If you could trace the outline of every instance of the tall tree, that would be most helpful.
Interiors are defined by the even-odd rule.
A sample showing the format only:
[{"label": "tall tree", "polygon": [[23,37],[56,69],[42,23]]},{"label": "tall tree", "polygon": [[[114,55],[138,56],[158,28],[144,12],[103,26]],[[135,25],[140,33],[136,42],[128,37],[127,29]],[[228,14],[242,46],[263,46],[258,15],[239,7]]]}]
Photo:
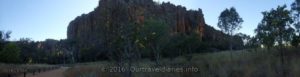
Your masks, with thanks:
[{"label": "tall tree", "polygon": [[10,43],[7,41],[10,37],[11,31],[9,31],[5,33],[4,31],[0,31],[0,62],[14,63],[19,62],[20,50],[16,44],[14,43]]},{"label": "tall tree", "polygon": [[4,45],[4,40],[2,39],[3,37],[3,33],[4,32],[0,31],[0,51],[1,51]]},{"label": "tall tree", "polygon": [[[268,31],[272,29],[268,28],[270,27],[262,24],[258,24],[258,26],[256,30],[255,28],[256,37],[258,40],[263,46],[268,48],[268,49],[274,45],[275,43],[275,38],[273,33],[272,33]],[[265,20],[264,22],[266,22]]]},{"label": "tall tree", "polygon": [[0,31],[0,49],[1,51],[4,46],[6,42],[10,37],[11,31],[6,32],[4,31]]},{"label": "tall tree", "polygon": [[292,11],[294,16],[294,22],[295,20],[294,24],[296,31],[297,31],[294,37],[293,36],[292,45],[296,47],[299,46],[300,42],[300,0],[294,0],[296,1],[292,3],[291,6]]},{"label": "tall tree", "polygon": [[296,1],[291,4],[291,9],[296,12],[296,13],[299,18],[300,12],[300,0],[294,0]]},{"label": "tall tree", "polygon": [[14,43],[10,43],[6,44],[3,48],[4,49],[0,51],[0,62],[12,63],[16,63],[20,61],[20,48]]},{"label": "tall tree", "polygon": [[268,46],[269,47],[275,46],[273,45],[276,43],[277,43],[280,49],[281,63],[281,71],[282,69],[281,77],[286,77],[285,63],[284,58],[283,48],[285,45],[283,44],[287,44],[291,41],[293,34],[294,36],[294,30],[291,26],[293,19],[290,14],[290,11],[286,9],[286,8],[285,4],[284,6],[279,6],[275,9],[269,10],[271,11],[266,11],[261,14],[263,14],[263,18],[262,20],[255,31],[258,34],[256,35],[260,41],[262,41],[263,44]]},{"label": "tall tree", "polygon": [[147,49],[153,52],[153,55],[156,61],[157,66],[159,64],[159,60],[161,56],[162,47],[166,44],[164,44],[167,39],[168,33],[168,26],[163,22],[157,19],[156,20],[154,19],[147,19],[140,32],[141,37],[139,38],[142,40],[137,40],[142,42],[140,45],[142,45],[142,43],[144,43],[143,46],[144,45],[147,52]]},{"label": "tall tree", "polygon": [[29,38],[21,38],[17,43],[20,48],[21,52],[21,55],[20,56],[22,60],[20,60],[24,63],[29,63],[29,61],[31,62],[35,62],[37,58],[36,56],[39,56],[43,54],[34,54],[37,52],[37,48],[35,46],[34,41],[33,41]]},{"label": "tall tree", "polygon": [[[221,13],[219,17],[218,23],[218,27],[225,33],[229,35],[230,35],[231,39],[230,37],[230,41],[231,41],[234,34],[237,29],[238,31],[241,27],[241,23],[242,25],[243,20],[239,15],[234,7],[229,8],[231,9],[226,9],[222,12]],[[233,47],[232,46],[232,42],[230,42],[230,49],[231,51]]]},{"label": "tall tree", "polygon": [[256,35],[263,45],[268,46],[266,47],[271,47],[276,43],[278,43],[279,46],[284,46],[284,44],[288,44],[291,40],[294,32],[294,30],[291,26],[291,24],[293,21],[293,20],[290,14],[290,11],[286,9],[286,6],[278,6],[277,9],[273,9],[269,11],[262,12],[263,15],[263,19],[262,20],[259,24],[257,28],[256,30],[255,28]]},{"label": "tall tree", "polygon": [[294,35],[292,42],[291,40],[291,45],[295,47],[298,47],[300,44],[300,36],[298,35]]}]

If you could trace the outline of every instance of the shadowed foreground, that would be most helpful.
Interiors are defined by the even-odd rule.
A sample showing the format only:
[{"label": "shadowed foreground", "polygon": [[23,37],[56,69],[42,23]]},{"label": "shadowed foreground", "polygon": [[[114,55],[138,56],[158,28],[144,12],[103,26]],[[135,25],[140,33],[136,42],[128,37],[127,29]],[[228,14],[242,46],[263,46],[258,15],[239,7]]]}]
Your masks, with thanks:
[{"label": "shadowed foreground", "polygon": [[[67,67],[63,67],[58,69],[45,72],[39,73],[35,75],[29,74],[26,75],[26,77],[64,77],[63,72],[67,70],[69,68]],[[24,77],[22,74],[21,76],[17,76],[20,77]]]},{"label": "shadowed foreground", "polygon": [[[192,58],[188,60],[188,56],[180,56],[172,59],[164,58],[160,60],[160,64],[158,67],[155,62],[150,60],[140,60],[133,63],[132,64],[133,69],[132,73],[132,77],[300,77],[300,67],[299,69],[300,61],[300,56],[299,48],[291,48],[289,49],[285,49],[284,53],[284,64],[281,63],[280,51],[275,49],[251,49],[235,51],[226,51],[210,53],[192,54]],[[99,62],[84,63],[76,64],[65,72],[65,77],[124,77],[126,71],[120,71],[119,66],[115,63],[108,61],[103,61]],[[148,69],[149,68],[158,68],[159,71],[165,67],[178,68],[188,68],[193,67],[197,70],[185,71],[178,71],[164,72],[162,71],[156,72],[145,70],[137,71],[134,69],[144,68]],[[284,76],[283,71],[285,74]]]}]

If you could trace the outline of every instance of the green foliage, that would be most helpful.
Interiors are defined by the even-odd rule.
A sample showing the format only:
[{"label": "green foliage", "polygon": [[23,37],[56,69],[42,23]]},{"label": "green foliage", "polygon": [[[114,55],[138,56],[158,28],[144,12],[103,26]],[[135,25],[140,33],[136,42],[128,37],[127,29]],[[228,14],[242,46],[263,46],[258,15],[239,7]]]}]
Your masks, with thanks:
[{"label": "green foliage", "polygon": [[293,38],[292,42],[291,43],[292,46],[296,47],[300,46],[300,36],[296,36],[296,34]]},{"label": "green foliage", "polygon": [[241,23],[242,25],[243,20],[236,11],[237,10],[233,7],[229,8],[231,9],[226,9],[220,14],[218,22],[218,27],[225,33],[230,35],[234,35],[233,34],[235,30],[239,30],[241,27]]},{"label": "green foliage", "polygon": [[184,41],[185,41],[186,35],[182,34],[177,34],[171,37],[170,38],[169,42],[166,44],[169,44],[165,47],[164,48],[163,52],[163,56],[166,57],[174,58],[178,56],[183,55],[183,52],[187,50],[184,50],[187,48],[184,48],[186,45]]},{"label": "green foliage", "polygon": [[96,59],[99,55],[98,56],[99,52],[98,53],[97,48],[93,47],[86,47],[88,48],[84,48],[80,49],[80,60],[83,62],[87,62],[96,61]]},{"label": "green foliage", "polygon": [[[227,47],[230,45],[228,44],[233,44],[233,42],[237,42],[241,41],[242,42],[241,40],[237,39],[231,43],[230,43],[229,39],[230,40],[231,37],[232,39],[232,36],[230,36],[226,34],[225,34],[222,32],[214,29],[213,27],[209,26],[205,26],[204,29],[205,27],[204,31],[205,30],[203,38],[201,45],[201,47],[200,45],[202,51],[201,52],[205,51],[206,52],[213,52],[223,50],[228,50],[231,48]],[[236,47],[234,44],[232,47]]]},{"label": "green foliage", "polygon": [[2,51],[0,51],[0,60],[1,62],[10,63],[16,63],[20,61],[20,48],[14,43],[11,43],[7,44],[4,46]]},{"label": "green foliage", "polygon": [[0,31],[0,50],[2,50],[2,49],[7,42],[7,41],[10,37],[11,31],[9,31],[5,33],[4,31]]},{"label": "green foliage", "polygon": [[287,44],[292,40],[292,36],[294,35],[294,30],[290,25],[293,21],[292,17],[290,15],[290,11],[286,9],[286,6],[278,6],[277,9],[273,9],[269,11],[266,11],[261,14],[263,14],[263,18],[261,22],[259,24],[256,30],[255,29],[256,35],[256,36],[262,44],[268,47],[268,48],[274,46],[274,45],[276,42],[280,45],[282,46],[284,43]]},{"label": "green foliage", "polygon": [[140,35],[143,35],[145,40],[149,40],[149,42],[152,41],[157,41],[162,40],[162,38],[167,36],[169,30],[168,30],[169,28],[163,21],[155,19],[147,19],[145,22],[145,23],[142,28],[141,31],[142,34]]},{"label": "green foliage", "polygon": [[10,38],[10,34],[13,32],[9,31],[5,33],[4,31],[0,31],[0,41],[3,41],[1,42],[8,40]]},{"label": "green foliage", "polygon": [[10,37],[11,31],[9,31],[5,33],[4,31],[0,31],[0,62],[11,63],[16,63],[20,61],[20,48],[14,43],[9,42],[7,41]]},{"label": "green foliage", "polygon": [[238,37],[242,39],[243,41],[243,45],[246,45],[248,42],[249,44],[249,42],[251,38],[249,35],[241,33],[236,34],[236,37]]},{"label": "green foliage", "polygon": [[298,12],[299,14],[300,12],[300,0],[294,0],[296,1],[292,3],[291,6],[292,10],[294,10]]},{"label": "green foliage", "polygon": [[2,40],[3,36],[3,34],[1,30],[0,33],[0,51],[1,51],[4,45],[4,40]]},{"label": "green foliage", "polygon": [[[241,27],[241,23],[242,25],[243,20],[236,11],[237,10],[233,7],[229,8],[231,9],[226,9],[222,12],[221,13],[219,17],[218,23],[218,27],[225,33],[231,36],[233,36],[236,30],[239,30]],[[233,47],[232,44],[232,37],[230,37],[230,45],[229,47],[231,51]]]},{"label": "green foliage", "polygon": [[199,38],[196,34],[187,35],[183,34],[175,34],[177,35],[173,35],[167,43],[167,46],[164,47],[163,52],[164,57],[174,58],[178,56],[182,56],[185,55],[185,56],[190,58],[190,55],[193,53],[201,52],[201,51],[206,49],[201,49],[203,44]]},{"label": "green foliage", "polygon": [[292,3],[291,8],[294,15],[294,22],[295,20],[294,25],[298,33],[299,36],[300,34],[300,0],[296,0],[294,1],[296,2]]},{"label": "green foliage", "polygon": [[244,46],[247,48],[259,48],[261,43],[259,42],[257,37],[251,37],[247,44]]},{"label": "green foliage", "polygon": [[[145,19],[145,23],[144,26],[143,24],[139,33],[139,40],[136,40],[136,42],[141,49],[142,47],[142,55],[147,56],[151,58],[156,60],[157,62],[160,59],[162,50],[162,47],[165,47],[167,41],[169,36],[169,29],[170,29],[167,25],[167,24],[162,21],[158,19],[149,18],[151,19]],[[151,57],[152,56],[154,57]]]},{"label": "green foliage", "polygon": [[22,60],[20,61],[25,63],[29,62],[30,59],[32,61],[30,62],[36,61],[35,59],[39,58],[35,56],[44,56],[44,54],[37,54],[37,49],[33,41],[28,38],[21,38],[17,43],[21,51],[21,55],[20,56]]}]

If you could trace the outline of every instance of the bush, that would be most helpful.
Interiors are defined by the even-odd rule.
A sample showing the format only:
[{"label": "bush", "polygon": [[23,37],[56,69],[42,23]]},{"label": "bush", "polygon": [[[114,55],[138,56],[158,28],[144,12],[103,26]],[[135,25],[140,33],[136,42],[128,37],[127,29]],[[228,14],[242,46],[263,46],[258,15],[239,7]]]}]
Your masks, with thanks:
[{"label": "bush", "polygon": [[10,63],[16,63],[20,61],[20,49],[17,45],[13,43],[8,43],[10,44],[7,44],[4,46],[2,51],[0,51],[0,60],[1,62]]}]

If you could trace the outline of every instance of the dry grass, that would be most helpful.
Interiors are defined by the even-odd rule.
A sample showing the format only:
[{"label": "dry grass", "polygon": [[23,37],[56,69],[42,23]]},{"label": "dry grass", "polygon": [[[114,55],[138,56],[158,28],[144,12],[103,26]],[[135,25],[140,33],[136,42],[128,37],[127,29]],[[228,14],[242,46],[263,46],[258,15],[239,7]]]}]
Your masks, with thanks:
[{"label": "dry grass", "polygon": [[[184,67],[193,67],[198,68],[198,72],[133,72],[133,77],[200,77],[257,77],[281,77],[282,68],[281,67],[281,57],[278,50],[274,50],[258,49],[256,50],[252,49],[248,49],[250,50],[230,51],[218,52],[214,53],[198,54],[193,54],[191,61],[187,61],[185,57],[181,56],[174,59],[162,59],[160,62],[162,66],[155,66],[154,62],[148,60],[144,60],[136,62],[133,66],[136,67],[159,68],[166,67],[177,67],[175,68]],[[65,77],[119,77],[123,76],[123,72],[116,72],[104,71],[100,69],[116,66],[112,63],[108,62],[96,62],[94,63],[88,63],[75,65],[74,67],[65,72]],[[300,77],[300,49],[288,49],[285,51],[285,60],[284,65],[285,65],[284,69],[287,74],[286,77]]]},{"label": "dry grass", "polygon": [[58,68],[58,67],[53,65],[39,64],[8,64],[0,63],[0,77],[9,77],[16,76],[20,74],[23,74],[25,72],[27,73],[40,72],[56,68]]}]

